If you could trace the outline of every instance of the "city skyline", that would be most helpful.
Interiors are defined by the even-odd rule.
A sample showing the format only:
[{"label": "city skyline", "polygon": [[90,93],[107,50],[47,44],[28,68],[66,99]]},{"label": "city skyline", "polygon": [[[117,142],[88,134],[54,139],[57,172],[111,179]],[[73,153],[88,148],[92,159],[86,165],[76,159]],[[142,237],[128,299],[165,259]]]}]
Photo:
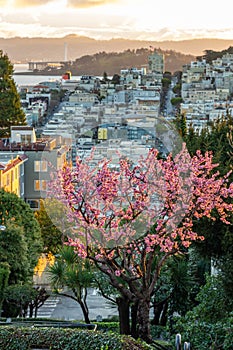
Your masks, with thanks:
[{"label": "city skyline", "polygon": [[19,37],[62,37],[66,35],[73,34],[81,36],[87,36],[96,39],[106,39],[119,38],[143,40],[155,40],[159,41],[170,40],[179,40],[199,38],[206,38],[233,39],[233,30],[231,14],[229,10],[230,0],[221,0],[221,12],[218,6],[209,0],[205,1],[197,0],[194,2],[188,2],[184,0],[155,2],[155,0],[41,0],[0,0],[0,37],[4,38]]}]

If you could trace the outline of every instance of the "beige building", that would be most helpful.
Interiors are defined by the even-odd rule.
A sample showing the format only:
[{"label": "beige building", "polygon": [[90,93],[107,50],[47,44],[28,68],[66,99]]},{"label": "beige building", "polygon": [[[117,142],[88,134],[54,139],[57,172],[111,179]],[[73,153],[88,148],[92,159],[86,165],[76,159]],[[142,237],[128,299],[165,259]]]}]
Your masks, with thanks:
[{"label": "beige building", "polygon": [[164,55],[156,53],[156,49],[153,53],[148,56],[148,60],[149,70],[150,72],[163,73],[165,69],[164,64]]}]

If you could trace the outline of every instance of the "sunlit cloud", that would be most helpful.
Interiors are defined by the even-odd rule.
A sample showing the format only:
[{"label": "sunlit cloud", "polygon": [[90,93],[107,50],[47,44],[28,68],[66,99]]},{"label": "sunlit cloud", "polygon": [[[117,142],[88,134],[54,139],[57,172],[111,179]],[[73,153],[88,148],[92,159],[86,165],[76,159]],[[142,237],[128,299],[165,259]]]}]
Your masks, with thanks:
[{"label": "sunlit cloud", "polygon": [[47,4],[51,2],[51,0],[15,0],[14,3],[16,7],[25,7],[38,6],[42,6]]},{"label": "sunlit cloud", "polygon": [[[63,2],[68,6],[66,7],[81,8],[87,8],[104,5],[115,3],[119,2],[119,0],[67,0]],[[59,3],[59,1],[49,0],[13,0],[15,6],[20,8],[23,7],[43,6],[52,3]],[[4,6],[5,4],[6,6],[6,1],[0,0],[0,5]]]},{"label": "sunlit cloud", "polygon": [[72,7],[83,8],[89,8],[89,7],[105,5],[111,3],[115,3],[119,1],[117,0],[67,0],[67,5]]},{"label": "sunlit cloud", "polygon": [[227,4],[229,0],[221,0],[221,6],[224,10],[224,16],[220,17],[218,9],[212,6],[212,0],[196,0],[195,5],[191,8],[187,6],[186,0],[168,1],[170,0],[160,2],[155,11],[153,11],[155,0],[4,0],[0,0],[0,37],[7,38],[16,36],[21,37],[59,37],[71,34],[86,36],[96,39],[102,39],[121,38],[139,40],[161,41],[168,40],[180,40],[194,38],[208,38],[233,39],[232,13],[227,10]]}]

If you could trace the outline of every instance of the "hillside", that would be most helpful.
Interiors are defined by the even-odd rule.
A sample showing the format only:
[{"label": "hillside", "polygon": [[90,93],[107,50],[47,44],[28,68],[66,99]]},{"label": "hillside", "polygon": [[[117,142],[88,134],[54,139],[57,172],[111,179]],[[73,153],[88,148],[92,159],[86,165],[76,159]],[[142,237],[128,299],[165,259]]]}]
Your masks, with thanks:
[{"label": "hillside", "polygon": [[[151,51],[147,49],[141,49],[131,50],[129,49],[122,52],[117,53],[117,52],[108,53],[104,52],[91,55],[87,55],[77,59],[76,60],[73,65],[65,67],[71,71],[73,75],[82,75],[86,74],[97,75],[102,76],[104,71],[111,76],[115,74],[115,73],[119,74],[121,69],[129,69],[133,67],[139,68],[148,66],[148,55],[151,54]],[[157,52],[163,54],[165,61],[165,70],[174,73],[175,71],[182,70],[182,66],[186,64],[195,59],[195,57],[191,55],[185,55],[171,50],[165,51],[159,49]]]},{"label": "hillside", "polygon": [[[129,69],[135,67],[139,68],[143,67],[148,68],[148,57],[151,53],[150,49],[140,48],[142,49],[131,50],[129,49],[122,52],[114,52],[106,53],[105,51],[90,55],[85,55],[80,58],[78,58],[72,62],[66,62],[62,69],[54,69],[48,66],[46,69],[26,73],[24,72],[15,72],[16,75],[24,74],[52,75],[63,75],[67,70],[71,72],[73,76],[90,75],[103,76],[104,71],[108,76],[112,76],[115,74],[120,74],[120,69]],[[172,50],[166,51],[158,49],[157,52],[164,55],[165,66],[165,70],[173,73],[176,71],[182,70],[182,65],[189,63],[193,60],[195,60],[195,56],[182,54]]]},{"label": "hillside", "polygon": [[205,50],[214,50],[218,51],[226,49],[230,46],[233,46],[233,40],[213,39],[199,39],[176,41],[145,41],[120,39],[102,40],[96,40],[91,38],[74,35],[69,35],[62,38],[22,38],[18,37],[5,39],[0,38],[0,49],[7,53],[10,59],[13,63],[17,62],[40,61],[45,61],[49,60],[58,61],[63,61],[65,56],[65,44],[67,48],[67,54],[68,60],[74,60],[85,55],[92,55],[101,52],[121,52],[128,49],[132,50],[133,49],[148,48],[151,46],[157,49],[166,50],[173,50],[187,55],[191,55],[195,56],[202,55]]}]

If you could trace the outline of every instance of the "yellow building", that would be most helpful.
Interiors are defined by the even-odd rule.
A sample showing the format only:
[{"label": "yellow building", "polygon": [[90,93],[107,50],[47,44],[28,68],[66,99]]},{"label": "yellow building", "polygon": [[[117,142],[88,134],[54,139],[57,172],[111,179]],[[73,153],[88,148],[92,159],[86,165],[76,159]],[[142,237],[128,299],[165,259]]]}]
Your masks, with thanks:
[{"label": "yellow building", "polygon": [[20,197],[24,197],[24,163],[27,159],[27,156],[25,154],[17,155],[13,158],[10,158],[5,155],[0,154],[0,188],[2,188],[6,191],[13,193]]}]

